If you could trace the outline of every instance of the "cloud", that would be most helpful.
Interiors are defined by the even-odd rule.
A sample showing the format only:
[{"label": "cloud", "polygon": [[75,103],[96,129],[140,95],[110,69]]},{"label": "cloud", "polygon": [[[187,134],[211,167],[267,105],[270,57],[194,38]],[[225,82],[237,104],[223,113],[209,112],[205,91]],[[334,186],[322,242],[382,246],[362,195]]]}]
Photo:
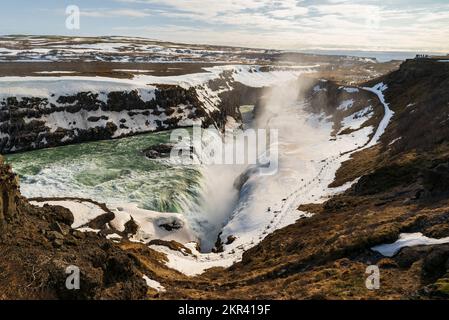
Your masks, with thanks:
[{"label": "cloud", "polygon": [[276,18],[294,18],[298,16],[302,16],[306,15],[309,11],[309,9],[307,8],[301,7],[298,7],[294,8],[290,8],[274,10],[269,12],[269,15]]},{"label": "cloud", "polygon": [[310,9],[315,10],[317,14],[326,15],[337,15],[347,17],[356,17],[361,14],[365,15],[370,14],[374,11],[378,11],[380,10],[379,6],[375,5],[350,4],[344,3],[340,4],[325,5],[321,5],[311,6]]},{"label": "cloud", "polygon": [[246,1],[234,0],[205,1],[203,0],[115,0],[118,2],[139,4],[158,5],[163,7],[180,16],[184,15],[189,18],[195,18],[201,20],[205,20],[220,17],[218,16],[246,13],[253,13],[264,12],[265,14],[284,17],[287,16],[285,10],[290,10],[290,17],[307,13],[307,9],[298,5],[303,1],[291,0],[244,0]]},{"label": "cloud", "polygon": [[248,0],[244,1],[230,0],[213,1],[213,3],[208,3],[203,0],[116,0],[119,2],[131,3],[146,4],[159,5],[187,13],[195,13],[202,16],[215,16],[221,13],[230,12],[238,12],[247,9],[254,9],[262,7],[272,1],[268,0]]},{"label": "cloud", "polygon": [[105,18],[110,17],[119,17],[140,18],[147,17],[153,15],[148,10],[144,10],[122,9],[103,9],[100,8],[96,9],[91,9],[81,10],[81,17]]},{"label": "cloud", "polygon": [[[449,9],[449,4],[442,4],[438,1],[424,1],[411,4],[406,0],[385,1],[367,0],[243,0],[114,0],[133,8],[140,8],[142,15],[151,13],[162,21],[155,25],[143,25],[139,31],[155,33],[150,30],[158,30],[161,36],[168,37],[172,40],[185,39],[192,41],[238,45],[243,44],[260,47],[285,48],[327,47],[332,48],[411,50],[421,49],[449,51]],[[188,29],[195,25],[194,34],[189,34]],[[171,33],[164,31],[169,29]]]}]

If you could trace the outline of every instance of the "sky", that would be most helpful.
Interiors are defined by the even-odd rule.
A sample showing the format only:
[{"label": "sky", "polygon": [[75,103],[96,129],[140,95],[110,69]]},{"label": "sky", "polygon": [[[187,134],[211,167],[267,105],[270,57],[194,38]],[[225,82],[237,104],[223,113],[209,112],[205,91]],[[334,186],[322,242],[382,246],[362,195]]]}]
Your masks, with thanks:
[{"label": "sky", "polygon": [[[0,13],[0,33],[4,35],[9,34],[18,34],[92,36],[111,35],[136,36],[154,39],[189,43],[216,44],[278,49],[299,50],[322,49],[335,50],[417,51],[440,52],[449,52],[449,0],[309,0],[74,0],[70,1],[62,0],[15,0],[13,1],[2,1]],[[67,5],[77,5],[81,13],[79,30],[70,30],[66,28],[66,9]]]}]

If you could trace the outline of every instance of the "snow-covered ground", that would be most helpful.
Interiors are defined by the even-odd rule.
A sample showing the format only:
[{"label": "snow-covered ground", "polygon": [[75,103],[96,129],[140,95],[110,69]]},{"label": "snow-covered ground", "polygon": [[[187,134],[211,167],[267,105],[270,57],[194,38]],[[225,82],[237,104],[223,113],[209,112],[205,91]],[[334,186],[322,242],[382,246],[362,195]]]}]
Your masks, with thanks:
[{"label": "snow-covered ground", "polygon": [[159,292],[165,292],[166,290],[159,282],[151,279],[148,276],[144,275],[143,278],[145,281],[148,287],[154,289]]},{"label": "snow-covered ground", "polygon": [[[121,206],[115,207],[109,206],[116,218],[110,222],[112,227],[121,232],[125,231],[125,224],[132,219],[139,225],[139,231],[129,240],[137,242],[146,242],[155,239],[170,241],[175,240],[181,243],[197,242],[198,240],[190,229],[186,217],[181,214],[159,212],[148,210],[138,208],[136,204],[124,204]],[[94,231],[82,227],[97,217],[106,213],[101,207],[94,203],[88,201],[78,200],[53,200],[51,201],[31,201],[31,204],[41,207],[45,205],[60,206],[67,208],[73,213],[74,221],[71,228],[78,229],[82,229],[85,231]],[[179,225],[179,230],[168,231],[160,226],[167,225]],[[117,238],[121,236],[115,235],[110,238]],[[96,233],[100,230],[94,230]]]},{"label": "snow-covered ground", "polygon": [[95,204],[90,202],[85,201],[71,200],[65,200],[61,201],[58,200],[54,201],[46,201],[40,202],[36,201],[32,201],[31,204],[42,207],[46,204],[54,206],[60,206],[64,207],[68,209],[73,213],[74,219],[74,223],[72,224],[72,228],[79,228],[95,218],[101,215],[106,213],[105,211]]},{"label": "snow-covered ground", "polygon": [[343,120],[341,124],[343,129],[341,131],[348,129],[357,130],[367,121],[374,115],[373,108],[372,106],[368,106],[368,107],[345,118]]},{"label": "snow-covered ground", "polygon": [[391,120],[395,113],[389,108],[389,104],[385,101],[384,92],[389,88],[384,83],[380,83],[371,88],[365,86],[363,89],[371,92],[377,95],[377,96],[384,107],[384,116],[379,125],[374,136],[370,142],[364,148],[369,148],[373,146],[378,143],[380,138],[384,133]]},{"label": "snow-covered ground", "polygon": [[267,51],[260,49],[242,49],[228,47],[220,48],[204,46],[190,46],[185,44],[181,46],[170,43],[163,43],[141,38],[107,37],[95,40],[86,38],[63,38],[59,39],[53,38],[41,38],[21,36],[8,41],[5,36],[2,40],[0,46],[0,62],[4,61],[39,62],[72,61],[79,58],[89,61],[126,62],[150,62],[154,63],[173,62],[228,62],[233,61],[250,63],[255,61],[250,58],[244,56],[256,53],[262,54]]},{"label": "snow-covered ground", "polygon": [[349,99],[344,101],[339,105],[337,109],[341,111],[346,111],[352,107],[354,103],[354,101],[353,99]]},{"label": "snow-covered ground", "polygon": [[[150,84],[166,84],[179,85],[187,89],[193,87],[204,84],[210,80],[219,79],[223,71],[232,71],[232,78],[236,81],[249,86],[256,87],[270,86],[294,79],[305,72],[312,72],[316,66],[306,66],[299,69],[293,68],[289,69],[283,68],[282,70],[262,71],[259,66],[243,65],[226,65],[203,68],[205,72],[173,76],[164,76],[136,75],[131,79],[122,79],[106,77],[60,76],[56,77],[0,77],[0,97],[12,95],[18,97],[35,95],[38,97],[47,97],[52,93],[57,93],[61,95],[66,95],[86,91],[112,91],[136,89],[148,90],[155,89]],[[31,89],[37,90],[29,93]]]},{"label": "snow-covered ground", "polygon": [[400,234],[399,239],[395,242],[391,244],[384,244],[376,246],[371,249],[380,253],[384,256],[391,257],[395,256],[401,249],[405,247],[422,246],[437,245],[442,244],[449,243],[449,237],[438,239],[429,238],[425,236],[421,233],[415,233],[407,234],[403,233],[405,234]]},{"label": "snow-covered ground", "polygon": [[[181,243],[185,243],[199,241],[190,228],[189,224],[184,215],[175,213],[165,213],[142,209],[138,208],[136,204],[124,204],[121,206],[112,209],[115,215],[115,219],[111,221],[111,225],[116,229],[120,231],[125,231],[125,223],[132,219],[139,225],[139,231],[131,239],[132,241],[139,242],[147,242],[154,239],[166,240],[167,241],[175,240]],[[168,231],[162,227],[162,225],[174,225],[179,226],[179,230]]]},{"label": "snow-covered ground", "polygon": [[132,79],[134,80],[103,77],[88,77],[70,76],[44,77],[34,76],[32,77],[0,77],[0,100],[9,97],[31,97],[48,98],[51,103],[56,103],[56,99],[60,96],[71,95],[81,92],[96,92],[100,93],[100,99],[105,102],[107,98],[106,93],[113,91],[125,91],[138,90],[143,100],[148,101],[154,98],[153,94],[155,87],[146,84],[154,80],[150,78],[148,82],[145,82],[145,79]]},{"label": "snow-covered ground", "polygon": [[38,72],[33,72],[36,74],[45,74],[43,75],[52,74],[73,74],[77,72],[71,71],[40,71]]}]

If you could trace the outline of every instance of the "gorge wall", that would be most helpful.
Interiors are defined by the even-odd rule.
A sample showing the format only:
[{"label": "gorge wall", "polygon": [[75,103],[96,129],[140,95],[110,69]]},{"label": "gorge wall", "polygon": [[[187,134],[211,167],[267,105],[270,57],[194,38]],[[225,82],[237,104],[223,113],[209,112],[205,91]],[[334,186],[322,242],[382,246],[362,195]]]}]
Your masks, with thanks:
[{"label": "gorge wall", "polygon": [[44,80],[39,79],[2,81],[0,85],[0,153],[4,154],[89,141],[117,138],[147,132],[151,132],[198,125],[205,127],[214,126],[222,129],[230,116],[236,120],[240,118],[239,106],[243,104],[255,104],[261,95],[263,88],[255,88],[233,80],[234,72],[229,70],[217,74],[202,83],[178,84],[172,83],[150,84],[129,81],[121,83],[118,79],[108,78],[100,81],[89,78],[67,77]]}]

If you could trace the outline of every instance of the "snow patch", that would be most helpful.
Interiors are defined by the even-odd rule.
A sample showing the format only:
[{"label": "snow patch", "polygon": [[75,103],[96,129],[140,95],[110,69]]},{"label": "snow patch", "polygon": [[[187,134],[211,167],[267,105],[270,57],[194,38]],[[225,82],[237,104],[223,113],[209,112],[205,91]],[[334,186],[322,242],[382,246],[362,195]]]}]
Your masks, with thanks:
[{"label": "snow patch", "polygon": [[111,234],[110,234],[106,236],[106,239],[113,240],[118,240],[122,239],[122,236],[119,235],[115,233]]},{"label": "snow patch", "polygon": [[[131,239],[132,241],[145,243],[155,239],[159,239],[169,241],[174,240],[180,243],[185,243],[194,241],[198,241],[194,236],[184,215],[176,213],[169,213],[159,212],[138,208],[136,204],[121,204],[112,210],[116,217],[110,222],[113,227],[120,231],[124,231],[126,222],[130,221],[131,217],[139,227],[138,231]],[[178,228],[169,231],[162,226],[164,225],[172,225]]]},{"label": "snow patch", "polygon": [[402,248],[406,247],[410,247],[423,245],[426,246],[431,245],[435,245],[449,243],[449,237],[439,239],[429,238],[425,236],[421,233],[414,233],[408,234],[404,233],[399,235],[399,239],[395,242],[391,244],[384,244],[377,246],[373,247],[372,250],[376,251],[387,257],[392,257],[398,253]]},{"label": "snow patch", "polygon": [[352,99],[348,99],[350,100],[346,100],[341,103],[337,109],[338,110],[342,111],[346,111],[351,108],[352,108],[353,104],[354,104],[354,100]]},{"label": "snow patch", "polygon": [[195,276],[204,273],[205,270],[215,267],[229,267],[233,264],[241,259],[240,255],[238,253],[230,254],[228,253],[224,254],[202,254],[197,251],[195,243],[185,244],[192,252],[192,254],[186,254],[182,252],[172,250],[165,246],[150,245],[150,248],[167,255],[168,261],[165,266],[183,273],[188,276]]},{"label": "snow patch", "polygon": [[148,287],[152,288],[159,292],[165,292],[166,290],[159,282],[151,279],[145,275],[144,274],[143,278],[145,281]]},{"label": "snow patch", "polygon": [[83,232],[88,232],[99,233],[100,231],[101,230],[93,229],[88,227],[85,227],[81,228],[77,228],[78,231]]},{"label": "snow patch", "polygon": [[[146,83],[133,80],[104,77],[61,76],[59,77],[30,77],[0,77],[0,99],[13,96],[18,98],[23,97],[29,97],[50,98],[53,94],[58,96],[71,95],[75,95],[80,92],[91,92],[96,93],[116,91],[128,91],[137,90],[144,101],[149,101],[155,98],[154,92],[156,88]],[[56,101],[49,101],[51,102],[56,104]]]},{"label": "snow patch", "polygon": [[350,87],[345,87],[344,90],[348,93],[358,93],[359,91],[359,89],[358,88]]},{"label": "snow patch", "polygon": [[78,72],[70,71],[40,71],[38,72],[34,72],[34,74],[73,74]]},{"label": "snow patch", "polygon": [[61,206],[68,209],[72,212],[74,219],[74,223],[72,224],[72,228],[76,229],[86,224],[97,217],[101,215],[106,213],[105,211],[95,204],[90,202],[74,200],[64,200],[60,201],[57,200],[53,201],[45,201],[41,202],[35,201],[31,201],[30,203],[37,206],[42,207],[47,204],[51,206]]},{"label": "snow patch", "polygon": [[357,130],[367,121],[374,115],[373,108],[372,106],[368,106],[368,107],[343,119],[342,124],[343,129],[342,130],[348,129]]},{"label": "snow patch", "polygon": [[398,141],[402,139],[402,137],[398,137],[400,138],[397,138],[390,142],[389,145],[390,146],[394,144]]},{"label": "snow patch", "polygon": [[379,142],[380,138],[384,133],[392,118],[395,113],[389,108],[389,104],[386,101],[383,92],[387,90],[388,86],[384,83],[380,83],[371,88],[365,86],[363,89],[371,92],[377,95],[380,101],[384,107],[384,116],[379,125],[375,134],[372,139],[364,148],[369,148],[375,145]]},{"label": "snow patch", "polygon": [[327,89],[325,88],[321,88],[321,87],[320,85],[316,85],[313,89],[313,92],[316,93],[323,91],[327,91]]},{"label": "snow patch", "polygon": [[[113,69],[114,72],[120,72],[137,73],[145,73],[152,72],[155,70],[150,70],[134,69]],[[170,69],[169,67],[168,69]]]}]

